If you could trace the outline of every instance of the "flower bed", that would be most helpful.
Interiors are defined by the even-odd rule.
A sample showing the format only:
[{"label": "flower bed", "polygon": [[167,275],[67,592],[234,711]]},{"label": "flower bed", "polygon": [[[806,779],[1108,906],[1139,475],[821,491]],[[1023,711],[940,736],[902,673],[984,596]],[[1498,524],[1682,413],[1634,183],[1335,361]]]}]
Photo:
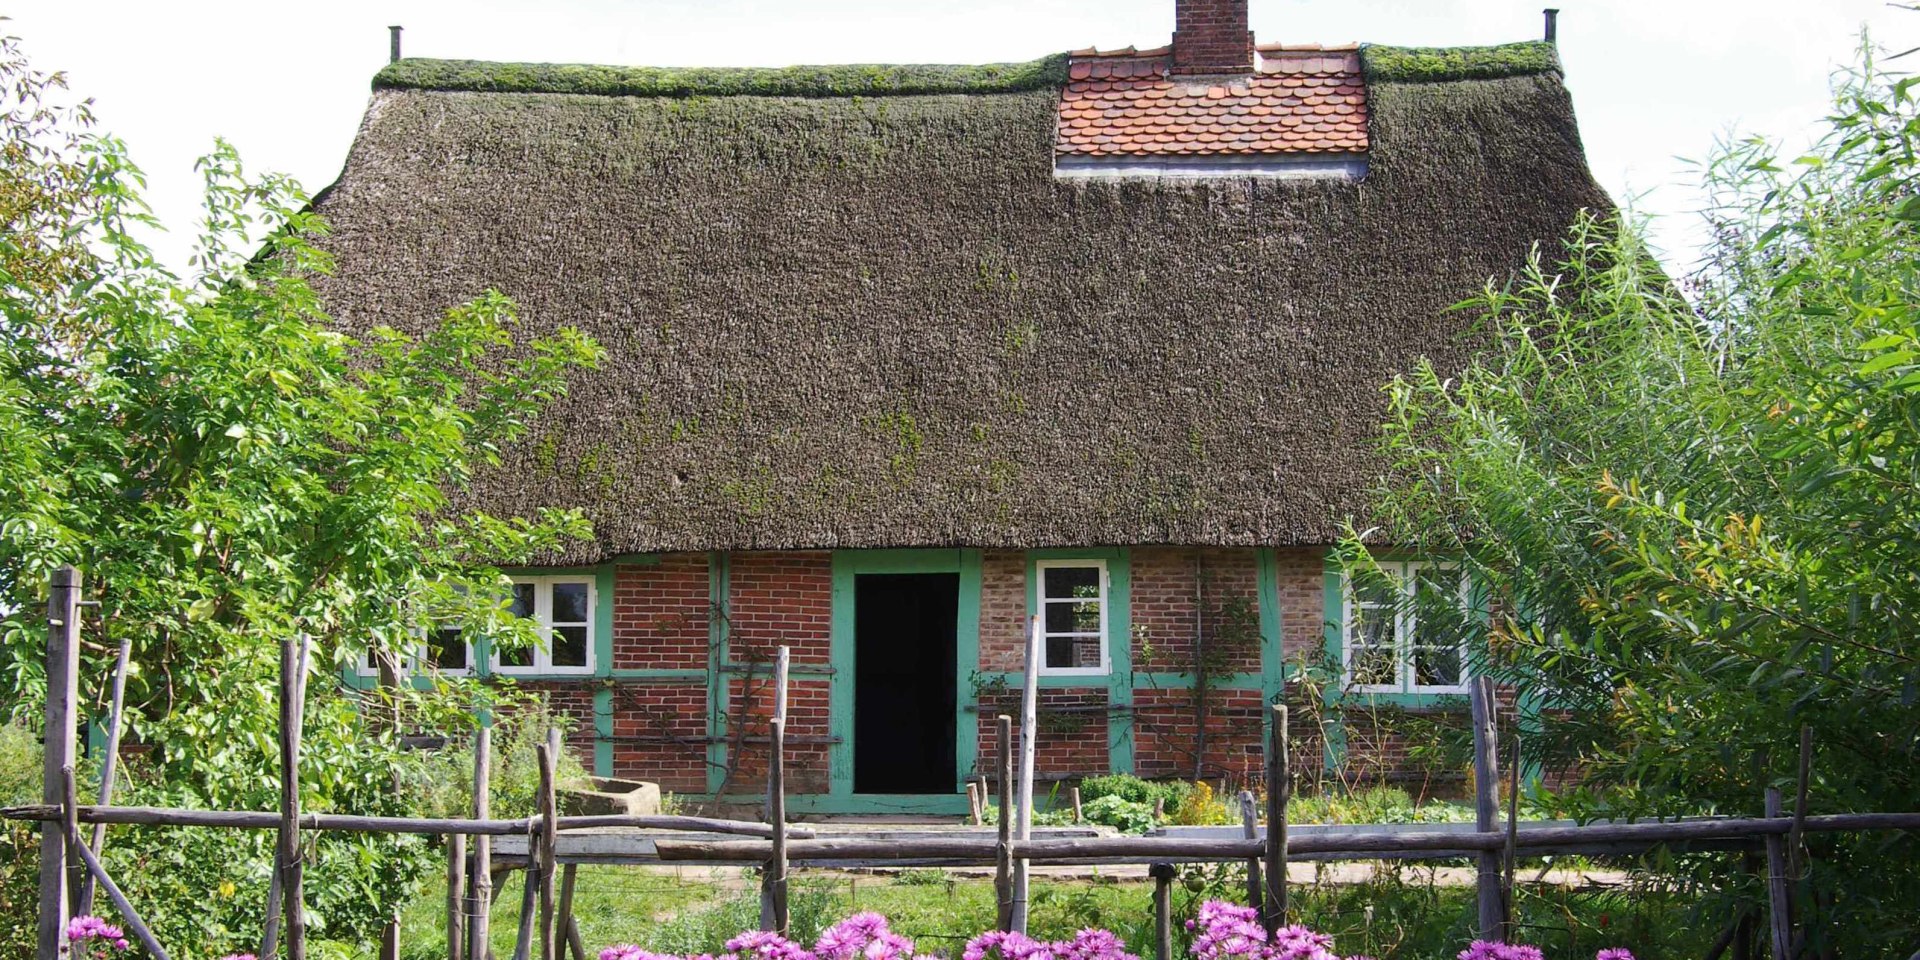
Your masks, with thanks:
[{"label": "flower bed", "polygon": [[[611,945],[600,952],[598,960],[933,960],[934,955],[916,953],[915,942],[890,930],[886,916],[862,911],[826,929],[811,949],[771,932],[749,930],[725,942],[726,953],[683,956],[656,953],[632,944]],[[1363,956],[1341,958],[1335,951],[1332,936],[1297,925],[1282,927],[1269,939],[1253,908],[1213,899],[1202,905],[1195,919],[1186,924],[1194,935],[1190,951],[1195,960],[1371,960]],[[1041,941],[1016,932],[988,931],[966,943],[960,960],[1139,960],[1116,934],[1102,929],[1083,929],[1069,940]],[[1456,960],[1543,960],[1542,950],[1532,946],[1475,940]],[[1614,948],[1599,951],[1594,960],[1634,960],[1629,950]]]}]

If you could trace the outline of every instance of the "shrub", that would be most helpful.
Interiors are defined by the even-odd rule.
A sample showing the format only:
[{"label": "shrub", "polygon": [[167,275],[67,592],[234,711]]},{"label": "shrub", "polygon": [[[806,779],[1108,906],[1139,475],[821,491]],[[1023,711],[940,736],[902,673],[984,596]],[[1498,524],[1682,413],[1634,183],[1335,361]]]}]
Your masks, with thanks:
[{"label": "shrub", "polygon": [[1186,825],[1223,825],[1235,822],[1235,818],[1225,804],[1215,799],[1211,786],[1203,781],[1194,783],[1177,805],[1169,809],[1169,819],[1171,823]]}]

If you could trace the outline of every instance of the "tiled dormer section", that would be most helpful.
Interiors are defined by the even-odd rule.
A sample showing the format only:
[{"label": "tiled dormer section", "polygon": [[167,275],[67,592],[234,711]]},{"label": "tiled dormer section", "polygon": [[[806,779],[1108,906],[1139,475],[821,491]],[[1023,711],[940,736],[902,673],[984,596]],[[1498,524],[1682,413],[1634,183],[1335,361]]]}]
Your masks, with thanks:
[{"label": "tiled dormer section", "polygon": [[1321,157],[1362,155],[1368,148],[1368,107],[1357,47],[1261,46],[1255,74],[1195,78],[1172,74],[1169,50],[1077,51],[1071,55],[1068,82],[1060,102],[1055,156],[1063,162],[1152,158],[1202,158]]}]

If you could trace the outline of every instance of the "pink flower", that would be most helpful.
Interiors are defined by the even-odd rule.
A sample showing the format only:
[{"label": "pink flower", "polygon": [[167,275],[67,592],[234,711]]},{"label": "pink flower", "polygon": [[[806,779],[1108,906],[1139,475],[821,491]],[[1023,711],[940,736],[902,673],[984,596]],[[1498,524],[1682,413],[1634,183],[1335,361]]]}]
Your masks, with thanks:
[{"label": "pink flower", "polygon": [[1609,948],[1598,951],[1595,960],[1635,960],[1631,952],[1624,948]]}]

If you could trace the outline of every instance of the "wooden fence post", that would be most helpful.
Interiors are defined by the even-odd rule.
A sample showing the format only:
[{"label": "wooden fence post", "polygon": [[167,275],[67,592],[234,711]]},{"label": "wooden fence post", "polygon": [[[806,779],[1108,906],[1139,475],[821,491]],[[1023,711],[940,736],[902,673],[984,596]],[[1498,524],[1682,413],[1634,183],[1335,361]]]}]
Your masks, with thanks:
[{"label": "wooden fence post", "polygon": [[764,867],[762,879],[760,928],[785,935],[788,927],[786,810],[784,799],[784,742],[790,650],[786,645],[777,649],[774,670],[774,709],[769,724],[769,744],[767,786],[767,818],[772,831],[770,856]]},{"label": "wooden fence post", "polygon": [[[467,938],[470,960],[488,960],[490,945],[490,912],[494,895],[491,859],[491,836],[475,835],[473,842],[471,920]],[[476,819],[490,819],[491,735],[490,718],[483,718],[475,733],[474,772],[474,815]]]},{"label": "wooden fence post", "polygon": [[1516,723],[1510,756],[1506,842],[1503,850],[1502,905],[1502,919],[1503,941],[1514,942],[1516,934],[1514,896],[1518,823],[1517,810],[1521,761],[1520,730]]},{"label": "wooden fence post", "polygon": [[1269,935],[1285,924],[1287,912],[1287,805],[1291,793],[1288,707],[1282,703],[1272,707],[1266,767],[1267,789],[1267,837],[1264,851],[1266,873],[1262,922]]},{"label": "wooden fence post", "polygon": [[[1264,907],[1263,889],[1261,880],[1262,858],[1257,856],[1246,860],[1247,876],[1246,880],[1247,902],[1252,909],[1259,910]],[[1242,790],[1238,796],[1243,828],[1243,839],[1256,840],[1259,836],[1257,803],[1251,790]]]},{"label": "wooden fence post", "polygon": [[[78,661],[78,608],[83,578],[73,566],[63,566],[52,574],[47,612],[48,637],[43,737],[43,802],[52,806],[63,803],[63,771],[74,765]],[[68,883],[69,839],[59,822],[42,820],[39,869],[38,960],[57,960],[65,954],[64,936],[69,916],[69,892]]]},{"label": "wooden fence post", "polygon": [[284,874],[282,889],[286,951],[289,960],[306,960],[306,935],[304,905],[304,867],[300,844],[300,810],[299,767],[304,718],[304,697],[309,641],[305,635],[284,638],[282,643],[281,712],[280,748],[281,760],[281,815],[279,852]]},{"label": "wooden fence post", "polygon": [[[1772,960],[1790,960],[1791,932],[1791,920],[1784,839],[1779,833],[1768,833],[1764,842],[1766,852],[1769,901],[1769,929]],[[1777,788],[1768,787],[1765,794],[1764,813],[1767,818],[1777,818],[1783,815],[1781,794]]]},{"label": "wooden fence post", "polygon": [[1149,875],[1154,881],[1153,900],[1155,935],[1155,960],[1174,960],[1172,955],[1171,884],[1176,872],[1173,865],[1165,862],[1155,862],[1149,866]]},{"label": "wooden fence post", "polygon": [[572,910],[576,880],[577,864],[568,863],[563,868],[560,897],[559,921],[574,960],[587,960],[587,954]]},{"label": "wooden fence post", "polygon": [[1013,885],[1011,851],[1012,825],[1011,797],[1013,788],[1013,764],[1011,746],[1011,717],[1001,713],[996,719],[997,760],[999,781],[998,830],[995,879],[996,903],[996,929],[1010,932],[1013,922]]},{"label": "wooden fence post", "polygon": [[1073,823],[1080,824],[1084,822],[1082,799],[1080,787],[1076,785],[1070,789],[1070,799],[1072,811]]},{"label": "wooden fence post", "polygon": [[[111,683],[110,708],[107,723],[107,739],[101,770],[97,801],[100,806],[110,806],[114,789],[118,754],[124,723],[123,719],[126,677],[131,650],[131,635],[122,637],[119,643]],[[94,897],[94,879],[90,873],[83,877],[76,908],[76,914],[91,914]],[[103,850],[106,837],[106,823],[95,823],[91,835],[90,848],[97,858]]]},{"label": "wooden fence post", "polygon": [[556,933],[555,918],[557,870],[555,865],[557,837],[557,766],[562,747],[561,734],[557,727],[549,727],[545,744],[540,745],[540,808],[541,820],[538,838],[540,930],[541,960],[556,960]]},{"label": "wooden fence post", "polygon": [[87,845],[81,842],[76,818],[78,793],[72,768],[68,767],[63,770],[62,787],[67,814],[65,828],[71,841],[71,848],[86,869],[90,880],[97,880],[107,891],[110,900],[115,906],[123,921],[154,960],[169,960],[168,955],[150,929],[108,874],[98,859]]},{"label": "wooden fence post", "polygon": [[[1470,702],[1473,730],[1476,830],[1483,833],[1495,831],[1498,820],[1497,790],[1499,779],[1496,740],[1495,705],[1491,678],[1479,677],[1470,680]],[[1500,856],[1493,849],[1483,849],[1477,853],[1477,937],[1482,940],[1495,941],[1502,937],[1502,911],[1500,901]]]},{"label": "wooden fence post", "polygon": [[465,906],[467,897],[466,880],[466,837],[460,833],[447,836],[447,872],[446,921],[447,952],[448,960],[465,960],[463,937],[465,922]]},{"label": "wooden fence post", "polygon": [[[1038,615],[1030,617],[1024,662],[1018,793],[1014,837],[1021,842],[1030,839],[1033,809],[1033,780],[1035,772],[1038,730],[1037,715],[1038,671],[1044,662],[1045,652],[1042,646],[1042,623]],[[1017,858],[1013,864],[1013,929],[1023,934],[1027,932],[1029,905],[1029,864],[1026,858]]]},{"label": "wooden fence post", "polygon": [[973,826],[979,826],[983,825],[982,799],[980,793],[978,783],[970,779],[966,782],[966,790],[970,821]]}]

